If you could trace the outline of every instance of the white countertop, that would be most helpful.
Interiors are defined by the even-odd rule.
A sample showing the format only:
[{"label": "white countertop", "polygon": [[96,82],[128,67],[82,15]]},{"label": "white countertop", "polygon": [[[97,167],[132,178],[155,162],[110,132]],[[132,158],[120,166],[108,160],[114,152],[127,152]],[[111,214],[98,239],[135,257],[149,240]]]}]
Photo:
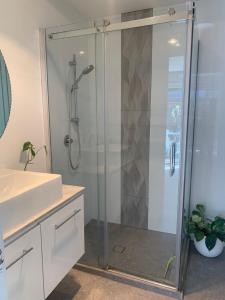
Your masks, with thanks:
[{"label": "white countertop", "polygon": [[12,239],[17,238],[14,236],[16,236],[23,233],[23,231],[28,231],[32,226],[32,228],[42,221],[45,218],[49,215],[53,213],[61,207],[65,205],[72,200],[77,197],[84,192],[84,187],[68,185],[63,185],[63,193],[62,197],[57,200],[53,205],[47,207],[39,213],[28,220],[24,224],[20,224],[20,226],[15,228],[14,229],[7,232],[3,232],[3,239],[6,243],[10,243]]}]

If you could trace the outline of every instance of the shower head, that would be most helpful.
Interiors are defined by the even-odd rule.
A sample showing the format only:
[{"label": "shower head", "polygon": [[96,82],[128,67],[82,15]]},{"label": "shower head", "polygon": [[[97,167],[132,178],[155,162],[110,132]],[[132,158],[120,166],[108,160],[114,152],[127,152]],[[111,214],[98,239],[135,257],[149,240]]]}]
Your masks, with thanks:
[{"label": "shower head", "polygon": [[88,74],[94,70],[94,66],[92,65],[90,65],[86,67],[82,72],[83,75],[87,75]]},{"label": "shower head", "polygon": [[88,65],[87,67],[83,69],[83,70],[79,76],[75,81],[73,86],[72,87],[71,92],[73,92],[73,90],[78,88],[78,84],[82,78],[83,76],[88,74],[94,70],[94,66],[92,65]]}]

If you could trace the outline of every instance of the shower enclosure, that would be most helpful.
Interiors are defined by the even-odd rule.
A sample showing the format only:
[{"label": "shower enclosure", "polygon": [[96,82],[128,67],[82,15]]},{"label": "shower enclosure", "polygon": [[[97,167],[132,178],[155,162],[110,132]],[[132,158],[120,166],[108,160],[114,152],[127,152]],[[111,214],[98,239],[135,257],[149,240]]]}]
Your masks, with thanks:
[{"label": "shower enclosure", "polygon": [[[189,203],[192,151],[193,124],[195,101],[195,60],[193,42],[193,10],[181,5],[174,9],[149,9],[123,14],[110,20],[87,25],[46,29],[46,48],[52,172],[62,174],[64,184],[82,185],[86,187],[85,202],[85,243],[86,251],[79,263],[93,268],[104,269],[111,273],[144,279],[175,290],[181,289],[187,255],[188,243],[184,224],[189,212]],[[77,74],[82,74],[82,80],[76,83]],[[74,160],[76,167],[70,165]],[[76,73],[72,66],[76,65]]]}]

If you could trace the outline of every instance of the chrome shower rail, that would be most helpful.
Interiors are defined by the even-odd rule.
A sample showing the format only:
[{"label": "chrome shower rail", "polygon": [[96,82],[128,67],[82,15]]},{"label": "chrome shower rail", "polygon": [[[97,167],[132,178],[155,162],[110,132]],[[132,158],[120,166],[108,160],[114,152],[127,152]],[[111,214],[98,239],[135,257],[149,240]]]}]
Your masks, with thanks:
[{"label": "chrome shower rail", "polygon": [[173,15],[169,14],[159,16],[155,16],[136,20],[129,21],[110,24],[110,22],[103,22],[106,24],[101,26],[96,26],[91,28],[76,30],[72,30],[61,32],[57,32],[49,34],[49,38],[53,40],[63,39],[67,38],[71,38],[81,36],[94,34],[98,33],[109,32],[127,29],[147,26],[150,25],[154,25],[167,23],[172,22],[181,22],[194,19],[193,18],[193,14],[192,10],[187,12],[179,12],[172,14]]}]

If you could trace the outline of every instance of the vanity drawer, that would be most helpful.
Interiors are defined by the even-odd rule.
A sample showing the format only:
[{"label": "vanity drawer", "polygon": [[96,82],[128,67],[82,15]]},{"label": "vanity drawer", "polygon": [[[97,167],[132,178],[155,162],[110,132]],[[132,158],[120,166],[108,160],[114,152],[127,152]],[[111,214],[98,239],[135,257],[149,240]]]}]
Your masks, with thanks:
[{"label": "vanity drawer", "polygon": [[7,282],[8,300],[43,300],[44,298],[43,284],[42,267],[41,239],[40,232],[40,226],[36,227],[5,248],[5,262],[7,270],[6,273]]},{"label": "vanity drawer", "polygon": [[84,211],[83,196],[81,196],[72,202],[41,223],[42,241],[43,262],[44,280],[44,284],[45,298],[49,295],[62,279],[70,270],[84,253]]}]

